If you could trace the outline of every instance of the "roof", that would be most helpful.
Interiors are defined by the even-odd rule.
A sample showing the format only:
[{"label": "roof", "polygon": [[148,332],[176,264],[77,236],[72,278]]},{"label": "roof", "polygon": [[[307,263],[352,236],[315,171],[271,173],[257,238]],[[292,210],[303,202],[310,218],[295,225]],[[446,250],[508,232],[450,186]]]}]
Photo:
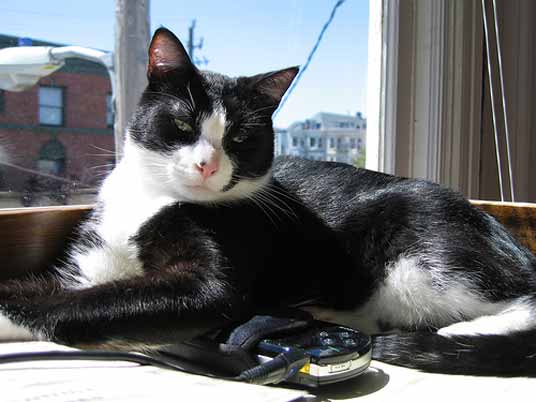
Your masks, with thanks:
[{"label": "roof", "polygon": [[[98,63],[76,58],[67,59],[64,66],[57,71],[71,73],[88,74],[104,76],[108,76],[108,72],[104,66]],[[19,37],[15,36],[0,34],[0,48],[13,47],[19,47]],[[67,46],[66,44],[54,43],[35,39],[31,39],[32,43],[32,46],[51,46],[55,47],[62,46]]]},{"label": "roof", "polygon": [[329,121],[331,122],[336,121],[346,121],[357,122],[365,120],[363,117],[355,115],[346,114],[342,114],[326,112],[319,112],[313,116],[312,120],[324,122]]}]

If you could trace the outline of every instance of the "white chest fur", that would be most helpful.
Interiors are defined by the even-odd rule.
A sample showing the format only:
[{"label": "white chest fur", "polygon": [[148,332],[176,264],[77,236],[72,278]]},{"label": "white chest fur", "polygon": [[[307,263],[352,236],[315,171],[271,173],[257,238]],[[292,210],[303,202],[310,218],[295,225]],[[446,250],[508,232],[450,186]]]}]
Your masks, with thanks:
[{"label": "white chest fur", "polygon": [[143,223],[165,206],[173,203],[179,200],[163,194],[150,187],[150,181],[143,177],[143,171],[126,156],[105,181],[99,194],[99,200],[102,205],[102,210],[98,220],[91,224],[103,241],[103,246],[87,249],[81,249],[74,252],[72,256],[82,274],[82,286],[88,286],[108,282],[113,280],[124,279],[142,274],[142,266],[137,256],[139,252],[131,239],[138,231]]}]

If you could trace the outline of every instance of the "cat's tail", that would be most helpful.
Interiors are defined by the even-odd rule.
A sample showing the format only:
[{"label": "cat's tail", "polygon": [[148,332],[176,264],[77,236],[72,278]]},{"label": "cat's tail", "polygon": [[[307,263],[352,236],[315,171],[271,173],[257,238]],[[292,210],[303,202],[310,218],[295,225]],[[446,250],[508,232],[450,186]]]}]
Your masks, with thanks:
[{"label": "cat's tail", "polygon": [[388,335],[380,335],[373,338],[373,358],[386,363],[429,372],[449,374],[504,376],[513,376],[536,377],[536,328],[521,332],[514,332],[507,335],[459,335],[447,337],[431,332],[418,332]]}]

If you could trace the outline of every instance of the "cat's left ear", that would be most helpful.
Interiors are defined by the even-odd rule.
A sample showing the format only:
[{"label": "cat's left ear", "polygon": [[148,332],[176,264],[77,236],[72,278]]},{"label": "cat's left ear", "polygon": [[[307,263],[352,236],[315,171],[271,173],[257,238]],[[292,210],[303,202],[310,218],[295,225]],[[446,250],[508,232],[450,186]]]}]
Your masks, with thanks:
[{"label": "cat's left ear", "polygon": [[191,61],[184,47],[178,38],[169,30],[163,27],[156,30],[151,41],[149,49],[149,59],[147,73],[149,81],[157,80],[161,79],[171,72],[176,72],[185,75],[189,75],[195,72],[196,68]]},{"label": "cat's left ear", "polygon": [[299,67],[296,66],[280,70],[254,76],[250,78],[253,88],[260,93],[267,96],[276,103],[278,104],[298,73]]}]

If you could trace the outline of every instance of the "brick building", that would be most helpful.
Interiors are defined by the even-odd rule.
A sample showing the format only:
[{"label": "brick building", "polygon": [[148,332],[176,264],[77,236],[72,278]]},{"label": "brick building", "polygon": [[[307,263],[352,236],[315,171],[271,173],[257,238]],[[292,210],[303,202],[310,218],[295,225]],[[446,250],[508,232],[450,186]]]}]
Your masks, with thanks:
[{"label": "brick building", "polygon": [[[12,191],[23,195],[32,192],[42,192],[67,191],[65,187],[88,188],[95,187],[103,171],[99,166],[113,163],[113,154],[106,152],[114,150],[113,119],[111,108],[111,87],[106,69],[99,64],[79,59],[69,59],[63,67],[49,76],[43,78],[29,90],[22,92],[10,92],[0,90],[0,192]],[[0,48],[19,46],[19,37],[0,35]],[[31,41],[34,46],[55,46],[59,45],[40,41]]]}]

